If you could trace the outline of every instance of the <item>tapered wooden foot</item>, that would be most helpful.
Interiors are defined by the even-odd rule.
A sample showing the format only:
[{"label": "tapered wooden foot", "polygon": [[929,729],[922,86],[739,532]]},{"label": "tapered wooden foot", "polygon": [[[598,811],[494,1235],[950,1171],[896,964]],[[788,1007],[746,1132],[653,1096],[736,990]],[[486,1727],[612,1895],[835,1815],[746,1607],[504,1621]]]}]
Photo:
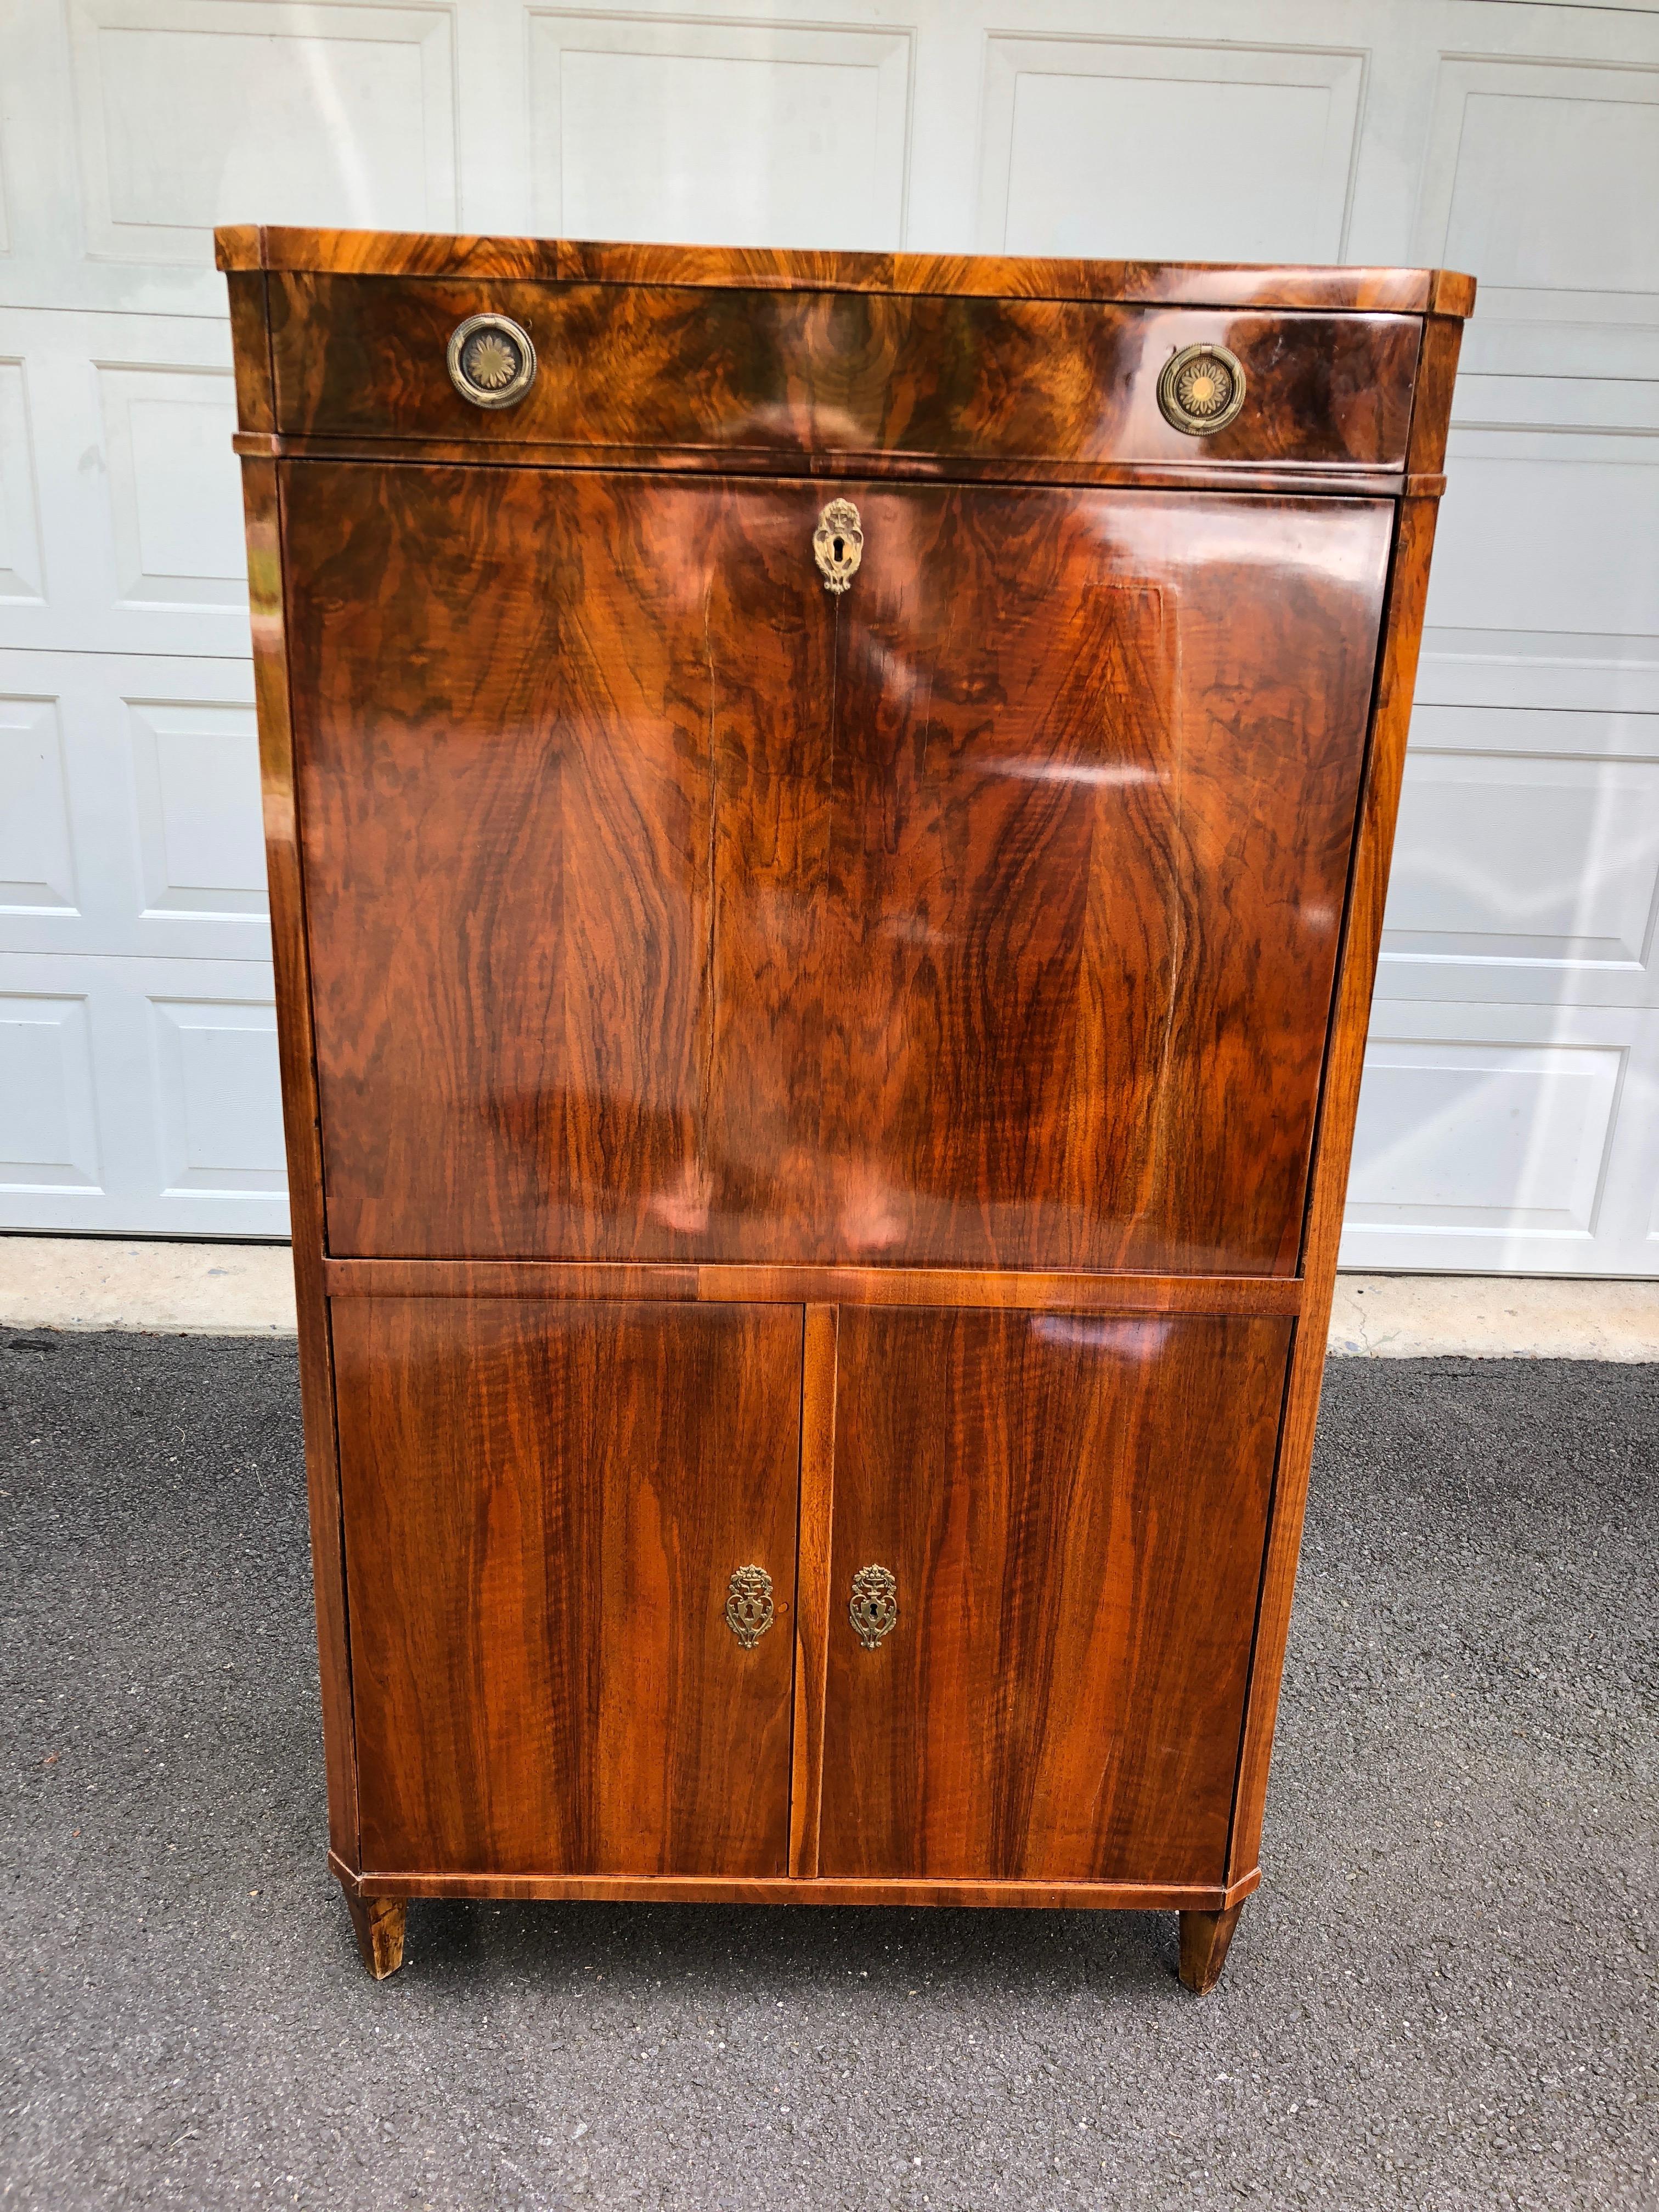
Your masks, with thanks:
[{"label": "tapered wooden foot", "polygon": [[400,1967],[403,1959],[407,1904],[397,1899],[357,1898],[347,1893],[346,1900],[363,1962],[369,1974],[377,1980],[387,1978]]},{"label": "tapered wooden foot", "polygon": [[1243,1908],[1243,1902],[1221,1912],[1184,1911],[1180,1913],[1180,1982],[1194,1994],[1202,1995],[1212,1989],[1220,1977],[1231,1939]]}]

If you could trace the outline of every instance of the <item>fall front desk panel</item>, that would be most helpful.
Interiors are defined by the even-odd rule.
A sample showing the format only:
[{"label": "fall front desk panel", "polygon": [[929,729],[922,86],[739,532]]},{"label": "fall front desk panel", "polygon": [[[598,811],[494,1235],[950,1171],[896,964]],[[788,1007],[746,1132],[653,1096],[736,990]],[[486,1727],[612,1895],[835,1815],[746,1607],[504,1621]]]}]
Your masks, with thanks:
[{"label": "fall front desk panel", "polygon": [[[308,461],[280,464],[289,657],[330,1251],[335,1257],[732,1262],[1279,1277],[1295,1273],[1394,519],[1389,501]],[[837,1321],[827,1556],[803,1548],[802,1307],[373,1293],[331,1301],[362,1867],[368,1873],[785,1875],[805,1727],[822,1745],[815,1872],[822,1876],[1222,1884],[1291,1321],[1280,1316],[846,1306]],[[807,556],[820,505],[837,493],[858,504],[866,542],[854,589],[833,597]],[[897,1617],[870,1648],[848,1615],[853,1574],[876,1561],[894,1576]],[[771,1577],[773,1621],[747,1648],[724,1616],[730,1576],[751,1565]],[[830,1623],[818,1673],[802,1674],[801,1606]]]},{"label": "fall front desk panel", "polygon": [[[1394,519],[1387,500],[739,478],[308,461],[280,464],[289,653],[330,1247],[334,1255],[793,1262],[1237,1275],[1295,1273]],[[860,510],[864,561],[845,598],[826,592],[809,551],[820,505],[839,492]]]}]

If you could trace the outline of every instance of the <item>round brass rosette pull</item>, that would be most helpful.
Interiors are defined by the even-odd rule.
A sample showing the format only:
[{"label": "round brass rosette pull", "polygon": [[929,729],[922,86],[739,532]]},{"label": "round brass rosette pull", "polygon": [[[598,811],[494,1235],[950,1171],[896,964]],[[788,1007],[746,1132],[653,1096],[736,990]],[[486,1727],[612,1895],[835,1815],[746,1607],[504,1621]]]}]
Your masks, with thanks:
[{"label": "round brass rosette pull", "polygon": [[772,1577],[766,1570],[753,1565],[737,1568],[730,1577],[725,1610],[726,1621],[742,1649],[753,1650],[763,1635],[772,1626],[775,1618]]},{"label": "round brass rosette pull", "polygon": [[896,1577],[890,1571],[876,1564],[858,1570],[854,1576],[848,1617],[865,1649],[872,1650],[894,1629],[898,1615]]},{"label": "round brass rosette pull", "polygon": [[488,410],[514,405],[528,391],[537,374],[537,355],[528,332],[504,315],[480,314],[465,319],[451,335],[447,353],[448,373],[458,392],[471,404]]},{"label": "round brass rosette pull", "polygon": [[1158,381],[1158,396],[1160,410],[1174,428],[1189,435],[1211,435],[1231,424],[1243,406],[1246,386],[1245,372],[1237,357],[1225,347],[1201,343],[1177,351],[1165,365]]}]

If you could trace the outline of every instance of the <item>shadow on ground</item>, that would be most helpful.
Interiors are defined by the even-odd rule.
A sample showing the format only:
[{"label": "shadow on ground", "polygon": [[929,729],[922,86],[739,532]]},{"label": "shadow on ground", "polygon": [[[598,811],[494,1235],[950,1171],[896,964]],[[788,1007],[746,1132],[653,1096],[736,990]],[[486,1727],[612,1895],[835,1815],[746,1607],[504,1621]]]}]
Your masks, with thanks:
[{"label": "shadow on ground", "polygon": [[1558,1363],[1334,1362],[1328,1377],[1259,1896],[1248,1906],[1221,1989],[1195,2002],[1176,1984],[1174,1917],[450,1904],[411,1907],[406,1970],[378,1989],[363,1978],[322,1852],[323,1809],[295,1370],[289,1347],[255,1341],[32,1334],[0,1337],[0,1732],[5,1741],[0,2204],[66,2212],[89,2206],[548,2208],[935,2208],[1269,2205],[1576,2208],[1659,2203],[1659,2100],[1655,2077],[1659,1369]]}]

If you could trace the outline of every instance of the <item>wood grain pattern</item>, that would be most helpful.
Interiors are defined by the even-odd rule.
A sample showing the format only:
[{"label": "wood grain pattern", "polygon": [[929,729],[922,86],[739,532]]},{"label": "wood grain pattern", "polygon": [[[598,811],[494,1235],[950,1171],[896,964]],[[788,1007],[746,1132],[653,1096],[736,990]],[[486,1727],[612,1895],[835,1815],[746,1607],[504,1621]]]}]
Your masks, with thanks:
[{"label": "wood grain pattern", "polygon": [[1370,312],[1469,313],[1474,301],[1474,280],[1447,270],[1113,261],[999,256],[837,252],[229,225],[215,233],[217,267],[389,276],[497,278],[726,289],[840,289],[1277,307]]},{"label": "wood grain pattern", "polygon": [[[345,1303],[335,1310],[342,1477],[353,1615],[363,1864],[453,1872],[781,1875],[787,1871],[802,1324],[800,1311],[375,1300]],[[772,1575],[776,1620],[751,1650],[742,1649],[723,1617],[731,1573],[752,1564]]]},{"label": "wood grain pattern", "polygon": [[810,948],[835,635],[808,549],[818,502],[803,489],[415,470],[375,471],[306,464],[286,468],[296,685],[304,696],[306,816],[315,881],[314,971],[330,1167],[330,1241],[335,1252],[674,1258],[761,1249],[777,1210],[811,1216],[813,1097],[781,1094],[774,1077],[806,1055],[811,1010],[796,987]]},{"label": "wood grain pattern", "polygon": [[647,1298],[709,1303],[764,1303],[946,1306],[1115,1311],[1296,1314],[1300,1310],[1304,1287],[1297,1277],[1171,1277],[885,1267],[779,1267],[712,1264],[677,1267],[593,1262],[391,1260],[327,1259],[324,1273],[329,1296],[511,1297]]},{"label": "wood grain pattern", "polygon": [[305,899],[296,806],[296,788],[284,627],[277,475],[273,464],[242,463],[253,664],[263,797],[263,820],[274,959],[274,980],[295,1289],[301,1401],[331,1848],[348,1866],[360,1865],[351,1670],[335,1425],[334,1382],[328,1309],[323,1279],[325,1232],[321,1152]]},{"label": "wood grain pattern", "polygon": [[276,427],[269,343],[266,281],[263,273],[234,273],[227,278],[232,328],[233,356],[239,422],[244,433],[273,432]]},{"label": "wood grain pattern", "polygon": [[[1030,461],[1304,464],[1327,470],[1402,466],[1420,324],[1411,317],[1328,316],[933,295],[455,283],[283,275],[270,277],[276,427],[284,433],[463,439],[483,449],[498,441],[799,452],[908,453]],[[458,322],[481,312],[507,314],[531,332],[540,365],[530,392],[509,409],[478,410],[454,390],[445,368],[446,345]],[[1172,352],[1200,341],[1227,345],[1244,366],[1248,397],[1236,422],[1199,440],[1170,426],[1156,404],[1157,379]]]},{"label": "wood grain pattern", "polygon": [[1429,271],[1428,308],[1431,313],[1466,320],[1473,315],[1477,289],[1476,279],[1468,274],[1445,269]]},{"label": "wood grain pattern", "polygon": [[821,1809],[825,1676],[829,1641],[832,1632],[830,1555],[839,1313],[834,1306],[815,1305],[805,1309],[797,1562],[797,1637],[789,1872],[796,1879],[813,1879],[817,1872]]},{"label": "wood grain pattern", "polygon": [[1455,314],[1433,315],[1425,320],[1417,374],[1413,386],[1411,425],[1408,439],[1408,469],[1430,477],[1443,469],[1455,384],[1462,335],[1462,320]]},{"label": "wood grain pattern", "polygon": [[[1305,1245],[1305,1297],[1292,1358],[1242,1752],[1230,1874],[1236,1878],[1257,1864],[1277,1707],[1308,1486],[1368,1024],[1376,975],[1437,514],[1434,501],[1410,501],[1402,505],[1392,568],[1364,800],[1358,833],[1342,962],[1324,1085]],[[1437,411],[1449,406],[1449,380],[1430,402]]]},{"label": "wood grain pattern", "polygon": [[[1247,1668],[1290,1325],[1276,1319],[1182,1317],[1132,1320],[866,1310],[842,1316],[834,1509],[834,1561],[820,1863],[823,1876],[1136,1880],[1222,1886]],[[874,1650],[865,1650],[845,1617],[854,1571],[877,1563],[897,1577],[898,1624]]]},{"label": "wood grain pattern", "polygon": [[1291,1274],[1297,1267],[1306,1168],[1361,760],[1392,510],[1380,503],[1255,503],[1210,497],[951,491],[854,485],[866,543],[840,651],[824,1015],[824,1150],[838,1163],[840,1257],[977,1267]]},{"label": "wood grain pattern", "polygon": [[809,563],[817,495],[802,486],[284,464],[320,1056],[332,1253],[1235,1273],[1293,1273],[1392,511],[1383,505],[847,485],[866,516],[865,566],[839,610]]}]

